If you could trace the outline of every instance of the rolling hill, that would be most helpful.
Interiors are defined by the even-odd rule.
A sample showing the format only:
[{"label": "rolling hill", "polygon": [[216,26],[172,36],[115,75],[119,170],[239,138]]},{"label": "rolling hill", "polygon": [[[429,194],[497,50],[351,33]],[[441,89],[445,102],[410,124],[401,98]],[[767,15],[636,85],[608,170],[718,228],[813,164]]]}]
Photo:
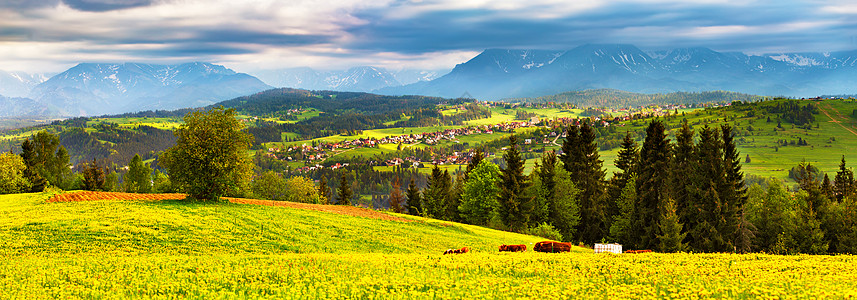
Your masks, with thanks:
[{"label": "rolling hill", "polygon": [[[390,214],[402,220],[396,221],[354,216],[316,210],[245,204],[188,202],[176,200],[150,201],[122,201],[94,199],[83,202],[45,202],[53,195],[49,193],[0,195],[0,238],[3,242],[0,255],[68,255],[106,253],[208,254],[250,253],[257,254],[310,253],[377,253],[442,254],[445,249],[467,247],[476,252],[495,252],[500,244],[531,244],[545,239],[479,227],[404,215]],[[374,214],[388,213],[365,210]]]}]

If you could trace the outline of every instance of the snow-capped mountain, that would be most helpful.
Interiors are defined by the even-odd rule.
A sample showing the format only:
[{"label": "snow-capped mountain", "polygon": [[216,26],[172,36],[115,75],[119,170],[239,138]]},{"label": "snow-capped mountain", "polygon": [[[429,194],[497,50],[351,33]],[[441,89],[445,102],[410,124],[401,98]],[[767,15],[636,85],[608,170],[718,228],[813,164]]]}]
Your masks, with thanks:
[{"label": "snow-capped mountain", "polygon": [[8,97],[23,97],[27,96],[32,88],[41,83],[47,80],[49,76],[42,74],[32,74],[21,72],[8,72],[0,70],[0,95],[4,95]]},{"label": "snow-capped mountain", "polygon": [[706,48],[685,48],[645,52],[634,45],[585,45],[566,51],[488,49],[467,62],[458,65],[448,74],[431,81],[381,89],[380,94],[419,94],[455,98],[467,93],[479,99],[492,100],[514,97],[532,97],[586,89],[609,88],[643,93],[691,91],[726,90],[754,94],[805,97],[823,94],[854,94],[857,89],[857,51],[825,53],[793,53],[758,55],[719,52]]},{"label": "snow-capped mountain", "polygon": [[133,63],[115,64],[82,63],[34,87],[29,96],[37,102],[55,108],[64,115],[71,116],[99,115],[147,110],[170,109],[205,106],[216,102],[254,93],[271,88],[253,76],[237,72],[218,65],[197,62],[177,65],[160,65]]},{"label": "snow-capped mountain", "polygon": [[443,74],[442,71],[410,70],[390,71],[383,68],[367,66],[361,66],[342,71],[318,71],[306,67],[257,72],[259,78],[271,85],[279,87],[286,87],[313,90],[325,90],[371,92],[377,89],[435,79]]}]

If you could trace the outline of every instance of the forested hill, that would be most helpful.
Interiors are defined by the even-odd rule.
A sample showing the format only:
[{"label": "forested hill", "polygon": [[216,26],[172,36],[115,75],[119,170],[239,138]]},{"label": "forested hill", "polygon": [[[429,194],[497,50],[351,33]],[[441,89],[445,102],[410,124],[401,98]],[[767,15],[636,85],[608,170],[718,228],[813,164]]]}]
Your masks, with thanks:
[{"label": "forested hill", "polygon": [[650,105],[681,104],[724,103],[730,103],[736,101],[754,101],[764,98],[759,96],[727,91],[685,92],[676,92],[664,94],[649,94],[635,93],[612,89],[591,89],[593,90],[573,91],[552,95],[530,98],[514,98],[504,99],[505,102],[517,102],[540,103],[550,102],[561,103],[571,103],[583,108],[595,107],[616,108],[634,107]]},{"label": "forested hill", "polygon": [[388,96],[357,92],[321,91],[314,91],[286,88],[274,89],[217,103],[211,106],[223,106],[227,108],[233,108],[250,115],[265,115],[274,112],[297,108],[314,108],[326,112],[349,111],[355,111],[367,114],[376,114],[394,111],[407,111],[422,108],[432,108],[441,103],[455,104],[465,102],[465,99],[450,99],[434,97],[407,95],[403,96]]}]

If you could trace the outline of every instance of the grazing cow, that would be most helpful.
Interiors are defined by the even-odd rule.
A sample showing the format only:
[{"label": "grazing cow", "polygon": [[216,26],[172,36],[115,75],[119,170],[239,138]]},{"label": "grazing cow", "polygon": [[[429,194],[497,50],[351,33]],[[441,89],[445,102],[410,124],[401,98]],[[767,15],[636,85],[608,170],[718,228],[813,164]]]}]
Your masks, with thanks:
[{"label": "grazing cow", "polygon": [[461,254],[469,252],[469,248],[468,247],[464,247],[460,249],[449,249],[444,252],[444,255],[449,254]]},{"label": "grazing cow", "polygon": [[570,252],[572,245],[569,243],[565,243],[549,241],[543,241],[535,244],[532,250],[539,252],[555,253],[564,252]]},{"label": "grazing cow", "polygon": [[522,245],[503,245],[499,246],[499,251],[502,252],[525,252],[527,249],[526,245],[520,244]]},{"label": "grazing cow", "polygon": [[651,250],[627,250],[629,251],[625,251],[625,253],[637,254],[644,253],[650,253],[653,251]]}]

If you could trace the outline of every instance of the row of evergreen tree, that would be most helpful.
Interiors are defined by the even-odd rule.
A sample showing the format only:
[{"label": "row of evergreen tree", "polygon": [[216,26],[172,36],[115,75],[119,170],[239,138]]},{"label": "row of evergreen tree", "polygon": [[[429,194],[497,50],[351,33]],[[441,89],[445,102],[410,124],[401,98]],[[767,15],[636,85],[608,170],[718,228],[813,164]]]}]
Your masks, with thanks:
[{"label": "row of evergreen tree", "polygon": [[[515,136],[511,136],[503,158],[505,167],[501,168],[483,158],[479,150],[465,171],[455,176],[435,166],[425,189],[419,189],[412,181],[403,195],[396,187],[389,197],[410,213],[442,219],[526,232],[547,223],[566,240],[589,244],[608,241],[621,243],[628,249],[654,249],[667,252],[685,251],[702,252],[747,252],[751,251],[821,253],[854,253],[857,236],[854,213],[857,185],[843,163],[834,183],[804,175],[797,203],[783,207],[767,203],[760,192],[749,198],[732,127],[726,124],[716,128],[705,125],[696,133],[685,121],[676,134],[674,143],[669,139],[662,120],[654,119],[649,124],[641,147],[627,134],[614,164],[619,170],[607,181],[592,126],[587,122],[567,127],[567,137],[558,156],[552,152],[545,153],[530,175],[524,175],[524,165]],[[790,218],[789,220],[772,221],[768,218]],[[761,207],[780,213],[762,212]],[[747,213],[748,199],[751,210]]]}]

